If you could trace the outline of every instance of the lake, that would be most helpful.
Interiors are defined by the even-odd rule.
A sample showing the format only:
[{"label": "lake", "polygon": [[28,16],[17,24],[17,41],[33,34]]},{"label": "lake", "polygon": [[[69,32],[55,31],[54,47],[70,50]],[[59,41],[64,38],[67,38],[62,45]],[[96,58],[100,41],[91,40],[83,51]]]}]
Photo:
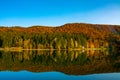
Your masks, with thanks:
[{"label": "lake", "polygon": [[36,73],[25,71],[16,72],[4,71],[5,72],[0,72],[0,80],[120,80],[120,73],[114,73],[100,74],[85,75],[78,75],[80,76],[72,75],[67,75],[63,73],[59,72],[46,72]]},{"label": "lake", "polygon": [[117,52],[99,51],[101,50],[91,51],[93,50],[89,51],[53,51],[41,51],[37,50],[33,51],[25,50],[27,51],[17,52],[10,52],[0,51],[0,80],[68,80],[66,79],[71,80],[120,80],[120,54]]}]

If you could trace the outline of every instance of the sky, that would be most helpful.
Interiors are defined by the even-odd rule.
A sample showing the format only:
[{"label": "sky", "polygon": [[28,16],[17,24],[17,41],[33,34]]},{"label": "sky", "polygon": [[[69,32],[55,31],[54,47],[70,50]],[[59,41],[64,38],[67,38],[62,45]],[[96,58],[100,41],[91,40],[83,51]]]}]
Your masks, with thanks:
[{"label": "sky", "polygon": [[0,26],[20,26],[27,27],[35,25],[55,26],[59,26],[68,23],[84,23],[101,24],[105,24],[120,25],[120,0],[0,0]]}]

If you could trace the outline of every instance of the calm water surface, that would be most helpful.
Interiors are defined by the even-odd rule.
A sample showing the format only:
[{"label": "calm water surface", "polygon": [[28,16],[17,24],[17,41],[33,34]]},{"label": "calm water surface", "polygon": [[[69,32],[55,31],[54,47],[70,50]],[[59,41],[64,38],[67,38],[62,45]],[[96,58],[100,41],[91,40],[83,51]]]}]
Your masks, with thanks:
[{"label": "calm water surface", "polygon": [[110,53],[107,51],[86,51],[88,52],[80,51],[32,51],[14,52],[5,52],[1,51],[0,54],[0,80],[68,80],[66,79],[71,80],[120,80],[120,54],[118,53]]},{"label": "calm water surface", "polygon": [[48,72],[34,73],[26,71],[15,72],[3,71],[5,72],[0,72],[0,80],[120,80],[120,73],[114,73],[100,74],[85,75],[78,75],[80,76],[72,75],[67,75],[63,73],[59,72]]}]

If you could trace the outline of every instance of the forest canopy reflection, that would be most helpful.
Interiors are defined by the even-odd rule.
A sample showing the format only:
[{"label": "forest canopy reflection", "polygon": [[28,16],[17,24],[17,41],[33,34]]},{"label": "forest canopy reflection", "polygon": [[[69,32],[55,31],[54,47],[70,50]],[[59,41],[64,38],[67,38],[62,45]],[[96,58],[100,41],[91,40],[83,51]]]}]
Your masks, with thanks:
[{"label": "forest canopy reflection", "polygon": [[65,50],[61,51],[57,50],[45,51],[36,50],[34,51],[26,50],[22,52],[7,52],[1,51],[0,54],[0,70],[3,71],[7,70],[14,71],[26,70],[34,72],[38,72],[53,71],[57,71],[62,72],[68,74],[78,75],[83,74],[100,73],[117,72],[119,72],[120,70],[120,54],[118,53],[110,53],[107,51],[94,50],[84,51],[71,51]]}]

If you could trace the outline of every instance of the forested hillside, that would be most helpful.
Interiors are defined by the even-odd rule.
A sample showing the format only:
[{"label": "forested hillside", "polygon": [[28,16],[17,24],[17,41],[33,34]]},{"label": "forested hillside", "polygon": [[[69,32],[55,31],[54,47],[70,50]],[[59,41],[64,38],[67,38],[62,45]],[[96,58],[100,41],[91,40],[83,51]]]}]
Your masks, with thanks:
[{"label": "forested hillside", "polygon": [[7,27],[1,26],[0,29],[0,48],[14,48],[31,49],[77,49],[94,48],[111,48],[109,49],[119,48],[120,42],[120,26],[114,25],[100,25],[94,24],[76,23],[70,23],[72,24],[67,24],[60,26],[55,27],[43,26],[33,26],[26,28],[17,26],[15,27]]}]

